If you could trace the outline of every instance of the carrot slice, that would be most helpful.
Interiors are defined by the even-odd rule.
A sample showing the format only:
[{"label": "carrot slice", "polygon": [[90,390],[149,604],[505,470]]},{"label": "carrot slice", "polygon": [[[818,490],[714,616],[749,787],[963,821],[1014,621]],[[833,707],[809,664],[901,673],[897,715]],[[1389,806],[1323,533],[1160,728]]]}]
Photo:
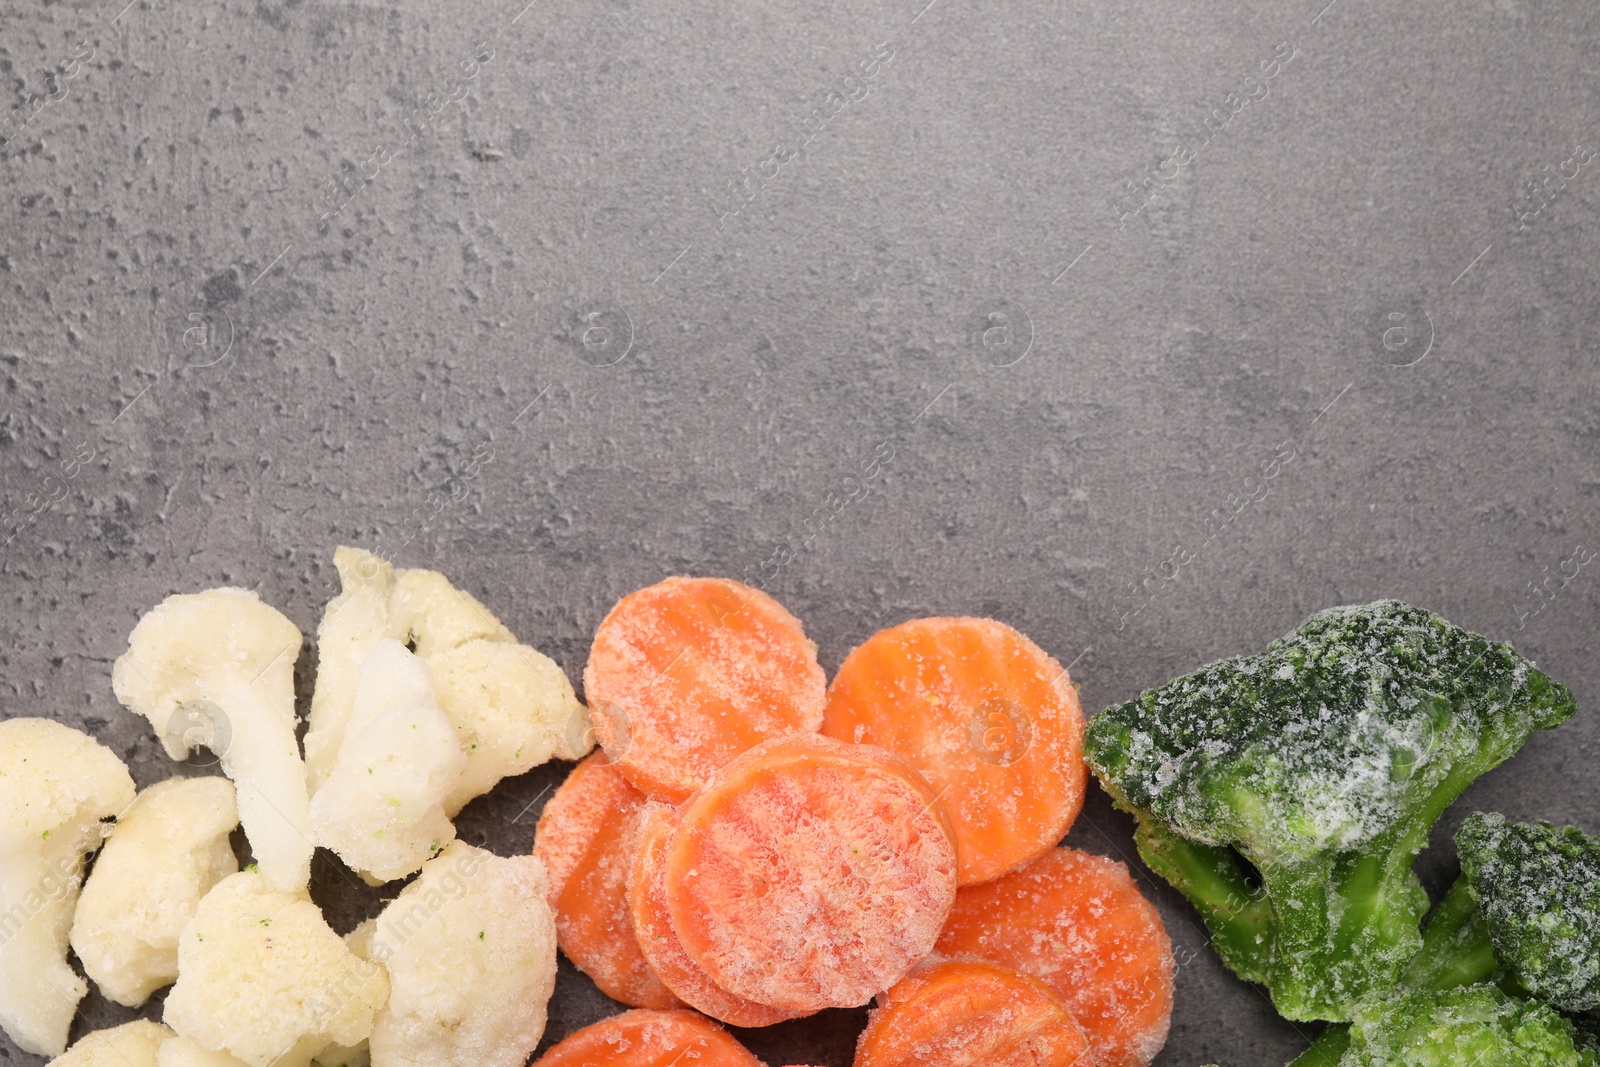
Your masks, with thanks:
[{"label": "carrot slice", "polygon": [[752,1002],[721,989],[685,952],[670,922],[662,876],[664,855],[678,826],[676,811],[666,804],[650,803],[641,824],[640,844],[630,878],[629,901],[636,942],[663,983],[683,1002],[716,1019],[739,1027],[761,1027],[796,1017],[793,1013]]},{"label": "carrot slice", "polygon": [[933,946],[953,901],[957,850],[932,790],[908,764],[887,752],[812,735],[770,741],[733,760],[685,805],[665,860],[664,885],[672,925],[687,952],[719,986],[747,999],[796,1012],[860,1005],[902,977]]},{"label": "carrot slice", "polygon": [[719,1025],[691,1011],[681,1010],[635,1010],[605,1018],[564,1038],[536,1061],[533,1067],[685,1067],[762,1067],[761,1062]]},{"label": "carrot slice", "polygon": [[726,579],[674,577],[631,594],[618,603],[598,627],[583,678],[599,742],[633,784],[652,796],[680,802],[731,758],[769,738],[799,733],[815,733],[821,722],[826,679],[799,621],[765,592]]},{"label": "carrot slice", "polygon": [[1046,852],[1064,837],[1082,807],[1087,773],[1080,751],[1085,718],[1067,671],[1025,636],[995,620],[975,618],[929,618],[910,621],[875,634],[847,656],[830,686],[822,733],[842,740],[881,746],[906,758],[940,792],[957,840],[962,886],[989,880]]},{"label": "carrot slice", "polygon": [[944,957],[973,957],[1029,974],[1041,980],[1068,1008],[1089,1037],[1099,1067],[1147,1067],[1164,1045],[1170,1025],[1175,969],[1171,943],[1159,914],[1138,890],[1125,864],[1070,848],[1057,848],[1024,868],[986,884],[962,888],[935,952]]},{"label": "carrot slice", "polygon": [[651,970],[635,936],[628,898],[628,880],[638,847],[640,824],[647,798],[628,783],[601,751],[580,762],[546,804],[537,826],[533,852],[543,861],[549,876],[549,902],[554,911],[559,948],[609,997],[634,1007],[665,1009],[679,1006],[679,1001]]},{"label": "carrot slice", "polygon": [[882,1006],[874,1010],[857,1046],[854,1067],[1073,1067],[1095,1067],[1087,1040],[1070,1013],[1040,982],[1016,972],[979,962],[953,961],[933,966],[900,982],[882,998]]}]

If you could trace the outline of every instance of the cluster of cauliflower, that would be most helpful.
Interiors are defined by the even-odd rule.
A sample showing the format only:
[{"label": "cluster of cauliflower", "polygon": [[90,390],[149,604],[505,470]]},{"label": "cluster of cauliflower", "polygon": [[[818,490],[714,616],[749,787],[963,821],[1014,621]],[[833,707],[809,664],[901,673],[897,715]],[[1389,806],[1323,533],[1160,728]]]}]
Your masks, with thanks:
[{"label": "cluster of cauliflower", "polygon": [[[114,752],[78,730],[40,717],[0,720],[0,1026],[25,1051],[56,1057],[53,1067],[301,1067],[369,1062],[374,1067],[519,1067],[541,1038],[555,978],[556,939],[543,866],[531,855],[506,859],[456,840],[452,819],[469,800],[551,758],[579,759],[591,744],[585,711],[558,665],[516,639],[481,603],[434,571],[402,569],[355,548],[339,548],[333,557],[343,585],[318,626],[319,663],[303,759],[295,728],[294,669],[303,637],[291,621],[248,591],[228,587],[170,597],[140,619],[112,673],[117,699],[147,720],[175,761],[202,745],[215,752],[227,777],[173,778],[140,791]],[[381,913],[342,937],[329,926],[307,889],[316,846],[328,848],[373,885],[417,875]],[[69,945],[105,997],[134,1008],[169,984],[162,1024],[142,1020],[86,1035],[67,1051],[68,1028],[89,986],[67,963]],[[241,825],[256,863],[240,871],[229,837]]]}]

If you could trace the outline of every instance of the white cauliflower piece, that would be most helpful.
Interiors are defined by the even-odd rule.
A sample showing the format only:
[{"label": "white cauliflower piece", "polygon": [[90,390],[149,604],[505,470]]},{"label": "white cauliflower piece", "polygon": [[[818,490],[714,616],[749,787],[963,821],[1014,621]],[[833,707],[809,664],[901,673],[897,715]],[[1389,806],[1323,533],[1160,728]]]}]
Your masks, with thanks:
[{"label": "white cauliflower piece", "polygon": [[363,663],[339,754],[331,773],[311,801],[311,821],[316,842],[331,849],[370,882],[385,882],[411,874],[455,837],[455,829],[444,811],[444,800],[465,769],[466,759],[459,749],[451,722],[440,708],[428,667],[396,639],[380,639]]},{"label": "white cauliflower piece", "polygon": [[[530,646],[479,639],[437,653],[429,661],[441,707],[454,725],[468,763],[445,802],[445,810],[452,818],[471,800],[490,791],[503,777],[523,773],[551,758],[580,759],[592,746],[587,713],[559,665]],[[556,738],[531,727],[529,708],[560,709],[562,735]],[[542,721],[554,724],[556,715],[548,715]]]},{"label": "white cauliflower piece", "polygon": [[109,999],[132,1008],[143,1004],[153,992],[177,978],[179,935],[203,896],[223,878],[239,870],[228,836],[238,823],[234,785],[223,777],[173,778],[145,789],[121,816],[101,852],[80,896],[69,940],[89,976]]},{"label": "white cauliflower piece", "polygon": [[377,931],[377,919],[366,919],[345,935],[345,941],[350,950],[363,959],[372,960],[371,947]]},{"label": "white cauliflower piece", "polygon": [[158,1067],[158,1048],[173,1035],[166,1026],[146,1020],[135,1020],[119,1026],[91,1032],[80,1039],[66,1052],[49,1063],[46,1067]]},{"label": "white cauliflower piece", "polygon": [[303,1067],[332,1045],[356,1046],[370,1035],[375,1014],[388,997],[389,982],[382,968],[356,956],[330,927],[304,890],[288,893],[276,890],[264,876],[248,870],[223,879],[202,901],[179,941],[179,978],[166,999],[163,1018],[177,1033],[213,1052],[225,1052],[252,1067]]},{"label": "white cauliflower piece", "polygon": [[392,986],[388,1005],[377,1015],[370,1041],[372,1067],[521,1067],[537,1045],[545,1027],[548,1001],[554,989],[556,964],[555,920],[547,902],[548,882],[542,863],[532,855],[503,859],[458,840],[423,866],[420,876],[381,912],[374,926],[363,926],[351,935],[354,946],[387,968]]},{"label": "white cauliflower piece", "polygon": [[209,1050],[190,1038],[175,1036],[159,1046],[156,1058],[156,1067],[244,1067],[243,1062],[227,1053]]},{"label": "white cauliflower piece", "polygon": [[0,1026],[24,1052],[58,1057],[66,1048],[70,1023],[88,986],[67,963],[68,936],[84,870],[84,855],[100,846],[107,832],[101,821],[120,814],[135,798],[134,783],[121,759],[83,732],[40,717],[0,720]]},{"label": "white cauliflower piece", "polygon": [[236,784],[239,815],[260,870],[280,891],[291,891],[308,885],[312,852],[305,771],[296,738],[293,673],[302,637],[292,622],[245,589],[221,588],[169,597],[141,618],[129,638],[129,650],[114,663],[113,684],[118,700],[150,721],[172,759],[184,759],[190,749],[206,743],[220,758],[224,771]]},{"label": "white cauliflower piece", "polygon": [[[364,1041],[355,1046],[332,1045],[312,1060],[316,1067],[370,1067],[370,1051],[368,1042]],[[346,935],[344,940],[351,952],[363,959],[370,959],[370,946],[377,927],[376,919],[366,919]]]},{"label": "white cauliflower piece", "polygon": [[430,570],[400,569],[360,549],[340,546],[333,555],[343,591],[328,604],[318,631],[319,666],[306,741],[307,764],[313,794],[332,772],[343,743],[362,663],[379,641],[386,638],[408,643],[433,672],[440,705],[455,727],[467,766],[445,806],[452,817],[468,800],[487,791],[503,777],[523,773],[551,758],[580,759],[593,745],[586,712],[561,669],[535,649],[518,643],[509,630],[473,596],[453,587],[443,575]]}]

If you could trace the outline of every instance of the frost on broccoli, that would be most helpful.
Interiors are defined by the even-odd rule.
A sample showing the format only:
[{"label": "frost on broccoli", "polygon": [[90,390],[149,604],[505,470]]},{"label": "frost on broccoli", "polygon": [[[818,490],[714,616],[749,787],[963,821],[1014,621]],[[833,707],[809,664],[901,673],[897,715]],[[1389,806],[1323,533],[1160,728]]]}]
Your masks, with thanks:
[{"label": "frost on broccoli", "polygon": [[[1374,1004],[1491,983],[1514,998],[1528,997],[1558,1008],[1582,1010],[1600,983],[1600,842],[1574,829],[1560,829],[1547,824],[1521,825],[1507,822],[1502,815],[1471,814],[1455,837],[1464,872],[1429,916],[1422,933],[1422,947],[1408,963],[1396,988],[1373,1000]],[[1342,1057],[1351,1042],[1350,1027],[1335,1023],[1290,1067],[1348,1067]],[[1594,1015],[1573,1017],[1577,1048],[1600,1054]]]},{"label": "frost on broccoli", "polygon": [[1358,1012],[1350,1036],[1350,1048],[1337,1063],[1340,1067],[1597,1067],[1595,1055],[1578,1044],[1573,1025],[1547,1004],[1511,997],[1492,985],[1476,985],[1443,992],[1422,992],[1375,1004]]},{"label": "frost on broccoli", "polygon": [[1538,998],[1569,1012],[1587,1012],[1600,1008],[1600,841],[1574,828],[1560,828],[1548,823],[1516,824],[1497,814],[1471,814],[1455,836],[1464,876],[1481,909],[1496,956],[1523,988]]},{"label": "frost on broccoli", "polygon": [[1469,783],[1513,754],[1534,730],[1553,728],[1575,712],[1572,695],[1511,649],[1459,628],[1430,612],[1390,600],[1323,611],[1258,655],[1216,662],[1100,714],[1084,738],[1087,759],[1105,788],[1139,819],[1137,840],[1145,862],[1188,896],[1211,928],[1219,954],[1242,978],[1266,984],[1280,1013],[1295,1020],[1348,1020],[1364,999],[1390,989],[1421,944],[1419,924],[1429,902],[1411,867],[1435,820]]}]

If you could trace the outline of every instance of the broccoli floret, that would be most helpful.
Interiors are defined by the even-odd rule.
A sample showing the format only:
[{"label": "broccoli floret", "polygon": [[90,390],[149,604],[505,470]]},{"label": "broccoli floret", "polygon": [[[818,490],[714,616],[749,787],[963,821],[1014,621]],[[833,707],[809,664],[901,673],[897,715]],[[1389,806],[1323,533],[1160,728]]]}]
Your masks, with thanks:
[{"label": "broccoli floret", "polygon": [[1350,1029],[1350,1048],[1337,1063],[1342,1067],[1596,1067],[1594,1052],[1578,1046],[1573,1025],[1548,1005],[1513,997],[1486,983],[1443,992],[1418,992],[1362,1009]]},{"label": "broccoli floret", "polygon": [[1393,600],[1321,611],[1259,655],[1217,662],[1098,715],[1084,740],[1088,763],[1115,800],[1138,818],[1137,844],[1148,865],[1180,889],[1203,914],[1223,960],[1243,978],[1266,985],[1279,1012],[1293,1020],[1348,1020],[1366,999],[1394,988],[1406,963],[1421,947],[1419,924],[1429,902],[1411,867],[1435,820],[1469,783],[1513,754],[1534,730],[1556,727],[1576,711],[1572,695],[1511,649],[1450,624],[1437,615]]},{"label": "broccoli floret", "polygon": [[1600,1007],[1600,841],[1574,828],[1560,828],[1548,823],[1516,824],[1497,814],[1473,813],[1455,836],[1464,879],[1479,904],[1497,957],[1528,993],[1566,1011],[1587,1012]]},{"label": "broccoli floret", "polygon": [[[1493,981],[1509,997],[1535,999],[1572,1012],[1587,1010],[1600,985],[1600,841],[1574,829],[1509,823],[1502,815],[1470,815],[1456,837],[1464,873],[1430,915],[1422,934],[1422,947],[1408,963],[1393,997],[1434,994]],[[1290,1067],[1350,1067],[1341,1058],[1351,1040],[1349,1027],[1335,1023]],[[1591,1014],[1573,1018],[1578,1047],[1600,1055],[1600,1020]]]}]

